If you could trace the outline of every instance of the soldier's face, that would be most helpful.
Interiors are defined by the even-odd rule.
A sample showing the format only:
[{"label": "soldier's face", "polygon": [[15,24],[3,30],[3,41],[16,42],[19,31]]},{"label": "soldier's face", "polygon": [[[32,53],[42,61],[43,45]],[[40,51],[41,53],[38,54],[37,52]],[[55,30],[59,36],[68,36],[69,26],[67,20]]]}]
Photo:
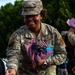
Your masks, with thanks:
[{"label": "soldier's face", "polygon": [[38,28],[36,27],[40,26],[40,22],[42,18],[43,17],[39,14],[35,15],[26,15],[24,18],[24,20],[26,24],[28,27],[33,29],[34,28]]}]

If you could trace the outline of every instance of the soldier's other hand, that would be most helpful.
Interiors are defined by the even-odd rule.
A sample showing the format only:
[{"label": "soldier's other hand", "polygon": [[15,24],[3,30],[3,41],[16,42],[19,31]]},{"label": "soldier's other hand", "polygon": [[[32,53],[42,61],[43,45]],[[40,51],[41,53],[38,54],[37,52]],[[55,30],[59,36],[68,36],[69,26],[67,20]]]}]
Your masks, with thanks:
[{"label": "soldier's other hand", "polygon": [[10,69],[6,70],[6,75],[16,75],[16,70],[14,69]]},{"label": "soldier's other hand", "polygon": [[75,65],[72,69],[72,70],[75,75]]},{"label": "soldier's other hand", "polygon": [[41,59],[41,61],[39,62],[37,62],[38,67],[39,66],[43,65],[43,63],[47,60]]},{"label": "soldier's other hand", "polygon": [[70,28],[69,31],[74,32],[75,32],[75,28]]}]

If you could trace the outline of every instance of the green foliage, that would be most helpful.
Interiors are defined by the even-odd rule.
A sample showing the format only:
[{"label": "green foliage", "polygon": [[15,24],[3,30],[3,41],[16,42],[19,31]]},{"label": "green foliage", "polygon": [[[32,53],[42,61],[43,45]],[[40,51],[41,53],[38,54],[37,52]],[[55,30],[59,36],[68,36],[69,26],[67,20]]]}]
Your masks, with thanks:
[{"label": "green foliage", "polygon": [[[52,25],[57,28],[61,33],[62,30],[66,30],[68,28],[66,24],[66,21],[67,19],[72,17],[72,13],[70,11],[69,3],[65,0],[50,0],[50,1],[45,7],[47,10],[47,14],[45,20],[45,22]],[[46,2],[44,2],[44,3],[45,3]],[[50,22],[51,22],[51,23],[50,24]],[[43,1],[44,1],[44,0],[43,0]]]},{"label": "green foliage", "polygon": [[[1,52],[0,53],[0,57],[4,57],[6,56],[6,55],[5,51],[6,53],[5,49],[6,50],[8,43],[9,38],[12,33],[18,28],[22,25],[23,25],[23,17],[21,15],[21,10],[22,6],[21,8],[22,1],[16,1],[14,5],[13,5],[10,3],[6,4],[6,5],[1,7],[0,12],[0,35],[1,33],[0,40],[0,44],[1,44],[0,48]],[[2,55],[3,55],[4,56],[2,56]]]},{"label": "green foliage", "polygon": [[70,12],[72,13],[73,17],[75,17],[75,8],[74,10],[75,6],[75,0],[67,0],[69,4],[70,8]]}]

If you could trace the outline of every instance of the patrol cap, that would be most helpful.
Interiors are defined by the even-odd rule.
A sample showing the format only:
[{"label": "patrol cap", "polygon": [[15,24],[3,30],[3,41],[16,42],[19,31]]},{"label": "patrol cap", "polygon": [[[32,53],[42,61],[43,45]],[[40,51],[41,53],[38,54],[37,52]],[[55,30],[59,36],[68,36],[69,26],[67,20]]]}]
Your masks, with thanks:
[{"label": "patrol cap", "polygon": [[41,0],[26,0],[28,1],[24,1],[22,4],[22,11],[21,15],[35,15],[40,13],[41,11],[42,9],[43,11],[43,5]]}]

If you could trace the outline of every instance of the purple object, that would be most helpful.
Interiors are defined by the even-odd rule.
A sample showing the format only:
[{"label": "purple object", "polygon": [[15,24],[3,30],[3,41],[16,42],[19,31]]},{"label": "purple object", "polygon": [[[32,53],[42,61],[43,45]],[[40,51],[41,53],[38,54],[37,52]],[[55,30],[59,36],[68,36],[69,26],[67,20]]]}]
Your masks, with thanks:
[{"label": "purple object", "polygon": [[[38,62],[41,62],[42,59],[46,59],[53,54],[53,48],[51,46],[47,46],[47,44],[44,41],[39,41],[37,46],[37,44],[35,39],[31,39],[31,42],[29,44],[25,45],[27,53],[29,55],[33,65],[35,65],[37,63],[34,61],[37,60]],[[39,48],[40,45],[41,47]],[[41,47],[43,47],[42,49]],[[39,46],[38,46],[39,45]]]},{"label": "purple object", "polygon": [[70,26],[74,28],[75,28],[75,19],[73,17],[72,19],[68,19],[66,23],[69,25],[67,26]]}]

